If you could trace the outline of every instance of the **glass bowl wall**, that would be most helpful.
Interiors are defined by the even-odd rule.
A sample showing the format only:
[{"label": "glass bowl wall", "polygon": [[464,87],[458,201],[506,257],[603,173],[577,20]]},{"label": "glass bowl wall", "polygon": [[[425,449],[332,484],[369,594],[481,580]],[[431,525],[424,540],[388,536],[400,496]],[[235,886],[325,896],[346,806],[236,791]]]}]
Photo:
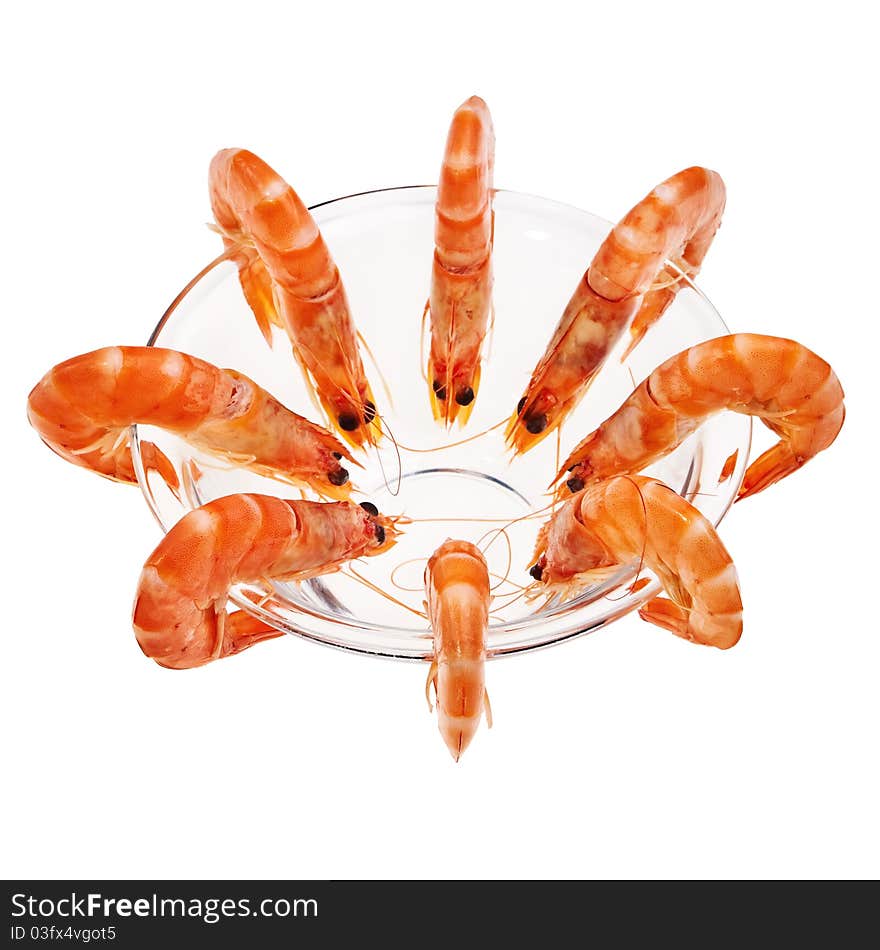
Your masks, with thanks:
[{"label": "glass bowl wall", "polygon": [[[421,317],[429,289],[433,248],[434,186],[383,190],[339,199],[311,209],[341,271],[356,323],[377,361],[364,361],[386,428],[394,436],[360,457],[364,469],[351,467],[355,501],[372,501],[383,514],[410,516],[398,544],[386,554],[353,564],[360,579],[346,570],[301,584],[274,583],[270,589],[238,586],[230,599],[280,629],[341,648],[377,655],[421,659],[432,655],[432,638],[423,611],[422,577],[426,559],[447,536],[471,540],[484,548],[495,585],[489,655],[497,656],[555,643],[602,627],[646,602],[660,590],[655,580],[635,594],[628,591],[636,565],[565,604],[521,597],[542,517],[514,521],[548,506],[547,486],[570,449],[607,416],[659,362],[692,344],[729,332],[716,310],[697,288],[687,283],[662,319],[622,364],[622,340],[557,439],[553,434],[527,454],[512,460],[503,443],[503,427],[490,428],[511,415],[568,299],[611,224],[589,213],[541,198],[499,190],[495,204],[495,320],[475,408],[466,428],[446,431],[432,419],[421,353]],[[297,413],[324,422],[312,404],[284,334],[276,329],[273,348],[267,346],[241,293],[235,265],[225,261],[199,275],[169,309],[149,341],[245,372]],[[190,508],[233,492],[248,491],[297,498],[297,489],[212,458],[160,429],[135,426],[134,463],[148,504],[166,531]],[[674,487],[717,525],[734,499],[747,461],[752,423],[741,415],[722,414],[712,419],[672,454],[645,471]],[[154,441],[174,464],[183,487],[178,499],[155,473],[144,474],[137,439]],[[739,450],[732,477],[718,481],[725,461]],[[441,447],[481,433],[480,437],[447,449]]]}]

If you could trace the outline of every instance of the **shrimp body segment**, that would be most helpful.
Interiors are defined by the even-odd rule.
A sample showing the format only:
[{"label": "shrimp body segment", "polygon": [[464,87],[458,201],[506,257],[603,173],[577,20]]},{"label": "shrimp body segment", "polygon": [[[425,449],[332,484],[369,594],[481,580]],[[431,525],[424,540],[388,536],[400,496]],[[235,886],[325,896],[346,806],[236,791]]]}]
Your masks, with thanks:
[{"label": "shrimp body segment", "polygon": [[661,481],[640,476],[617,476],[590,486],[563,504],[541,533],[537,550],[538,560],[531,573],[541,581],[538,589],[566,594],[631,563],[643,564],[657,575],[669,599],[657,596],[639,611],[642,618],[693,642],[725,649],[736,645],[742,633],[742,607],[737,576],[733,562],[711,523],[696,509]]},{"label": "shrimp body segment", "polygon": [[239,494],[222,497],[188,513],[171,529],[144,564],[132,613],[135,632],[143,652],[162,666],[177,669],[194,668],[241,651],[261,641],[279,636],[282,632],[261,622],[242,610],[226,615],[227,598],[231,585],[272,579],[301,580],[335,571],[349,559],[382,552],[395,542],[392,520],[376,516],[353,502],[290,501],[257,494]]},{"label": "shrimp body segment", "polygon": [[254,154],[242,149],[221,150],[211,162],[209,177],[212,208],[227,250],[239,249],[236,259],[243,291],[265,337],[270,340],[272,322],[285,328],[296,358],[313,393],[343,437],[353,445],[372,444],[378,433],[375,405],[361,360],[357,334],[341,277],[317,225],[298,195],[276,172]]},{"label": "shrimp body segment", "polygon": [[557,476],[561,495],[614,474],[639,471],[678,446],[708,418],[723,409],[756,416],[781,439],[748,467],[737,498],[747,497],[786,477],[834,441],[842,426],[845,414],[843,389],[831,366],[810,350],[793,340],[754,334],[733,334],[698,344],[665,361],[640,384],[618,410],[575,448]]},{"label": "shrimp body segment", "polygon": [[725,203],[725,184],[716,172],[693,166],[667,179],[634,207],[609,233],[572,296],[508,426],[507,437],[516,452],[526,451],[560,425],[581,399],[632,318],[633,335],[630,350],[671,303],[680,286],[680,276],[665,263],[669,260],[680,262],[683,273],[694,276],[718,228]]},{"label": "shrimp body segment", "polygon": [[[329,498],[349,495],[348,473],[339,460],[350,453],[331,433],[292,412],[245,375],[233,370],[221,369],[196,357],[157,347],[108,347],[72,358],[51,369],[28,395],[28,419],[49,447],[66,460],[122,482],[136,482],[129,444],[131,424],[156,425],[215,455],[248,465],[254,470],[297,483],[307,484]],[[176,488],[179,481],[172,465],[151,443],[141,443],[144,464],[157,468],[169,484]]]},{"label": "shrimp body segment", "polygon": [[493,200],[494,134],[491,116],[485,102],[474,95],[458,108],[451,123],[437,193],[435,224],[435,249],[429,302],[431,342],[427,370],[431,402],[435,418],[449,424],[457,419],[464,424],[471,411],[479,388],[481,351],[492,309],[492,254],[494,223]]},{"label": "shrimp body segment", "polygon": [[479,549],[469,542],[447,539],[429,559],[425,574],[428,612],[434,636],[435,652],[427,683],[434,683],[440,732],[453,758],[457,761],[476,733],[484,708],[491,727],[491,715],[485,685],[485,666],[490,594],[486,561]]}]

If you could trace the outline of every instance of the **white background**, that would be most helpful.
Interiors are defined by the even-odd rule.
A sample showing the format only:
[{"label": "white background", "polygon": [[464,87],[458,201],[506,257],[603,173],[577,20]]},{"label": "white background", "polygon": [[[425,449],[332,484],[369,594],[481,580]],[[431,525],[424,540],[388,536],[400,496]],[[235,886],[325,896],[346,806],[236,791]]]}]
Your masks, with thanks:
[{"label": "white background", "polygon": [[[876,34],[863,4],[684,4],[445,3],[431,4],[144,4],[20,4],[6,14],[0,57],[4,95],[3,196],[3,633],[2,874],[9,877],[603,877],[878,876],[877,532],[878,194]],[[657,182],[690,163],[716,168],[728,183],[728,210],[699,282],[733,328],[795,337],[831,361],[847,390],[848,421],[836,445],[793,477],[732,511],[721,532],[738,565],[746,607],[744,639],[729,653],[698,648],[633,618],[563,647],[490,664],[488,678],[496,721],[454,766],[423,703],[424,668],[344,655],[287,637],[189,674],[164,671],[141,656],[128,620],[138,570],[160,535],[137,489],[116,486],[54,458],[25,423],[26,393],[52,364],[103,344],[141,344],[172,296],[217,246],[207,228],[206,164],[219,147],[241,144],[267,157],[310,203],[375,187],[435,180],[450,114],[473,91],[487,99],[496,122],[498,186],[550,196],[616,219]]]}]

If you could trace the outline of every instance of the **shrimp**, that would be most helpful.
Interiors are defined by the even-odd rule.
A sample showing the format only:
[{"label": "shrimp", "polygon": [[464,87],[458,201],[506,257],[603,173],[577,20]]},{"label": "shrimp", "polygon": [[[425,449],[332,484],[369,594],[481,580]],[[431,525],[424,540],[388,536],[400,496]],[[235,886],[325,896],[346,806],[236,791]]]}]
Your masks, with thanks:
[{"label": "shrimp", "polygon": [[492,307],[492,253],[494,228],[493,195],[494,133],[490,113],[484,101],[474,95],[458,108],[450,126],[437,194],[432,285],[426,312],[430,313],[431,344],[427,370],[434,419],[443,419],[447,426],[457,419],[463,425],[472,411],[480,381],[480,355]]},{"label": "shrimp", "polygon": [[470,542],[450,539],[444,542],[429,559],[425,573],[428,613],[434,635],[435,651],[426,686],[426,695],[433,682],[436,697],[440,732],[453,758],[457,761],[476,733],[483,710],[491,728],[491,712],[484,676],[490,595],[488,571],[484,555]]},{"label": "shrimp", "polygon": [[748,467],[737,499],[753,495],[795,471],[816,454],[830,446],[843,426],[845,412],[842,386],[830,365],[804,346],[792,340],[756,334],[732,334],[698,344],[665,361],[640,384],[617,411],[574,449],[554,481],[568,478],[558,491],[578,491],[585,485],[617,473],[637,472],[674,449],[712,415],[725,409],[757,417],[781,439]]},{"label": "shrimp", "polygon": [[657,596],[639,611],[641,618],[662,627],[687,640],[727,650],[738,642],[742,631],[742,607],[736,571],[733,562],[711,523],[696,509],[664,483],[647,477],[622,475],[604,480],[580,492],[561,506],[540,534],[536,553],[538,558],[531,572],[541,586],[535,589],[569,594],[632,563],[644,564],[657,575],[669,599]]},{"label": "shrimp", "polygon": [[374,444],[379,431],[375,405],[359,352],[358,338],[341,277],[315,221],[293,189],[261,159],[245,149],[225,149],[216,154],[210,165],[210,194],[213,211],[227,251],[240,250],[237,259],[240,281],[263,336],[271,341],[271,324],[281,325],[287,333],[310,392],[321,403],[331,422],[351,445]]},{"label": "shrimp", "polygon": [[278,579],[297,581],[336,571],[346,560],[381,553],[395,543],[394,519],[374,515],[371,510],[348,501],[330,503],[286,500],[258,494],[234,494],[220,498],[188,513],[173,527],[148,558],[141,573],[133,610],[133,626],[141,650],[161,666],[178,670],[196,667],[237,653],[283,633],[242,611],[226,614],[227,599],[231,585]]},{"label": "shrimp", "polygon": [[[130,450],[130,425],[138,423],[158,426],[213,454],[250,467],[259,473],[310,486],[324,496],[341,498],[349,495],[348,473],[339,461],[352,455],[331,433],[292,412],[245,375],[173,350],[154,347],[108,347],[71,358],[50,370],[29,394],[28,418],[45,443],[62,458],[114,480],[131,483],[136,481]],[[156,469],[173,489],[179,486],[173,465],[152,443],[140,443],[145,465]]]},{"label": "shrimp", "polygon": [[[691,167],[666,180],[634,207],[612,230],[599,249],[565,309],[547,349],[533,373],[527,389],[509,422],[506,437],[516,453],[525,452],[560,425],[581,399],[634,314],[632,348],[673,299],[680,284],[669,284],[667,259],[680,260],[684,273],[694,276],[718,228],[725,203],[725,187],[718,173],[699,167]],[[663,286],[651,289],[658,276]]]}]

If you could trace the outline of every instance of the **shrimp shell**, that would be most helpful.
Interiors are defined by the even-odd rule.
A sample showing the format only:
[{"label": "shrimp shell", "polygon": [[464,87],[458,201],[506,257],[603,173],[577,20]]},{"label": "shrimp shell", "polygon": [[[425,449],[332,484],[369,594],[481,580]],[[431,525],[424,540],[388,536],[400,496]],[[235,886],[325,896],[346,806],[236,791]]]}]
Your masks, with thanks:
[{"label": "shrimp shell", "polygon": [[718,228],[725,203],[725,184],[716,172],[693,166],[667,179],[642,200],[610,231],[567,305],[552,338],[508,424],[506,437],[515,452],[525,452],[560,425],[581,399],[633,316],[634,331],[630,350],[670,303],[681,285],[674,282],[652,292],[651,285],[658,277],[668,277],[667,259],[681,260],[688,274],[695,274]]},{"label": "shrimp shell", "polygon": [[564,463],[555,481],[566,480],[558,489],[561,496],[614,474],[639,471],[674,449],[710,417],[724,409],[757,417],[781,439],[748,467],[737,499],[755,494],[795,471],[819,452],[831,446],[840,431],[845,418],[844,392],[830,365],[803,345],[789,339],[753,334],[732,334],[701,343],[672,357],[656,368],[612,415],[578,445]]},{"label": "shrimp shell", "polygon": [[236,494],[222,497],[188,513],[174,525],[147,560],[141,574],[133,610],[133,627],[143,652],[162,666],[175,669],[193,668],[240,652],[266,639],[280,636],[282,632],[241,611],[226,615],[227,598],[232,584],[274,580],[301,580],[336,571],[346,560],[381,553],[394,543],[393,519],[376,516],[353,502],[321,502],[285,500],[258,494]]},{"label": "shrimp shell", "polygon": [[430,296],[427,307],[430,314],[431,344],[427,372],[433,416],[448,425],[457,419],[463,425],[471,413],[479,387],[481,351],[492,309],[492,287],[494,132],[488,107],[481,98],[473,96],[458,108],[450,126],[437,194],[435,225],[435,248]]},{"label": "shrimp shell", "polygon": [[341,277],[314,219],[293,189],[269,166],[254,154],[241,148],[218,151],[211,163],[209,175],[212,208],[227,250],[241,250],[236,259],[242,287],[264,337],[271,343],[271,323],[284,327],[309,388],[343,438],[355,446],[375,442],[379,431],[372,394],[361,360],[357,334]]},{"label": "shrimp shell", "polygon": [[531,588],[531,597],[539,593],[570,594],[628,564],[643,564],[656,574],[669,598],[656,597],[638,612],[642,618],[692,642],[727,649],[737,644],[742,632],[742,605],[736,571],[730,556],[711,523],[701,513],[662,482],[641,476],[622,475],[610,478],[587,488],[562,505],[540,533],[532,575],[540,582]]},{"label": "shrimp shell", "polygon": [[[131,483],[136,481],[130,450],[130,426],[137,423],[158,426],[211,453],[269,475],[311,487],[324,496],[341,498],[349,495],[348,473],[339,460],[351,454],[331,433],[287,409],[252,380],[235,370],[221,369],[205,361],[177,351],[155,347],[108,347],[74,357],[52,368],[34,388],[28,397],[28,418],[45,443],[62,458],[115,480]],[[173,489],[179,487],[176,472],[168,459],[151,442],[140,443],[145,467],[156,469]]]},{"label": "shrimp shell", "polygon": [[428,612],[434,636],[435,654],[428,676],[426,688],[433,682],[437,701],[439,731],[456,762],[475,736],[484,708],[491,728],[491,711],[485,687],[485,665],[490,595],[488,571],[484,555],[470,542],[450,539],[444,542],[429,559],[425,574]]}]

